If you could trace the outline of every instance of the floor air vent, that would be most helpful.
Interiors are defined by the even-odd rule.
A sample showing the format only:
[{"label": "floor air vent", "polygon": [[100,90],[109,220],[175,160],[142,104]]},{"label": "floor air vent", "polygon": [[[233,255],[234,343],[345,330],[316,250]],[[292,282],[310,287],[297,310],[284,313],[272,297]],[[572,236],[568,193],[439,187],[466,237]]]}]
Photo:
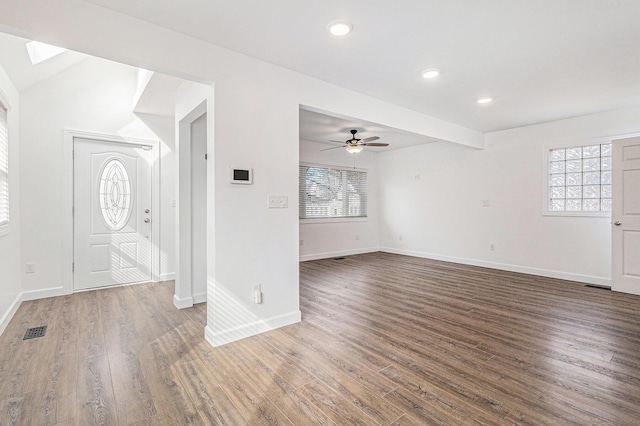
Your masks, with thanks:
[{"label": "floor air vent", "polygon": [[44,336],[46,332],[47,326],[38,326],[40,327],[29,328],[26,332],[24,337],[23,340],[32,339]]},{"label": "floor air vent", "polygon": [[343,257],[336,257],[338,258],[333,258],[333,260],[344,260],[347,258]]},{"label": "floor air vent", "polygon": [[596,285],[590,284],[588,284],[584,287],[593,288],[604,290],[611,290],[611,287]]}]

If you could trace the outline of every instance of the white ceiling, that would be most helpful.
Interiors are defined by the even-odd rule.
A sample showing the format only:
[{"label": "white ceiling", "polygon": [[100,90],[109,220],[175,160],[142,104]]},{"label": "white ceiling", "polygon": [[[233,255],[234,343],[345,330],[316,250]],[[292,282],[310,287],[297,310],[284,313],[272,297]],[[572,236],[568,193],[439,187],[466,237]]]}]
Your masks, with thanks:
[{"label": "white ceiling", "polygon": [[20,92],[86,59],[86,55],[76,52],[68,51],[35,65],[31,63],[25,44],[31,41],[3,33],[0,33],[0,64],[12,81],[17,90]]},{"label": "white ceiling", "polygon": [[300,139],[324,144],[328,146],[321,148],[340,147],[340,144],[328,141],[345,141],[351,138],[350,129],[358,130],[356,137],[361,139],[377,135],[381,139],[374,142],[389,143],[389,147],[366,147],[365,150],[376,152],[402,148],[436,141],[421,135],[361,120],[334,116],[304,109],[299,110],[299,125]]},{"label": "white ceiling", "polygon": [[[417,111],[480,131],[492,131],[625,107],[640,105],[640,0],[406,0],[393,1],[347,0],[302,1],[298,0],[180,0],[85,0],[266,61]],[[353,24],[354,32],[343,38],[332,37],[326,30],[326,24],[337,19],[347,19]],[[419,72],[430,67],[440,68],[441,76],[434,80],[422,80]],[[474,101],[485,94],[496,98],[492,104],[478,106]]]},{"label": "white ceiling", "polygon": [[[0,64],[20,93],[40,82],[50,78],[85,60],[112,62],[105,59],[97,58],[73,51],[68,51],[35,65],[31,63],[25,45],[29,40],[0,32]],[[133,112],[169,117],[173,117],[175,108],[174,93],[183,80],[160,73],[153,73],[148,83],[144,88],[133,107]],[[129,67],[127,64],[122,67]]]},{"label": "white ceiling", "polygon": [[[323,113],[300,109],[300,139],[315,142],[324,143],[328,147],[341,145],[329,143],[330,140],[345,141],[351,138],[349,130],[354,129],[358,130],[358,137],[380,136],[381,142],[390,143],[389,147],[366,147],[367,150],[375,152],[397,149],[434,141],[424,136],[361,120],[345,117],[337,117],[328,112]],[[25,46],[30,40],[6,34],[0,32],[0,64],[19,91],[23,91],[40,82],[52,77],[85,60],[111,62],[107,60],[93,57],[77,52],[69,51],[35,65],[31,64]],[[153,73],[132,108],[134,112],[169,117],[174,117],[174,93],[183,80],[160,73]]]},{"label": "white ceiling", "polygon": [[183,80],[163,74],[157,73],[153,73],[149,81],[140,96],[137,100],[133,109],[134,112],[168,117],[175,117],[175,92],[183,81]]}]

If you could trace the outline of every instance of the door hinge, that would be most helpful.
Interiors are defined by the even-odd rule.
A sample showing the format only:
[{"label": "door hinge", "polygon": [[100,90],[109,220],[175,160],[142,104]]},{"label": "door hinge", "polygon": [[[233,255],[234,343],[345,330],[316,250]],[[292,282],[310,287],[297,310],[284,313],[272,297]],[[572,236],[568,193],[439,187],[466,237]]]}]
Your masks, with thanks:
[{"label": "door hinge", "polygon": [[204,157],[206,161],[208,158],[208,154],[205,154]]},{"label": "door hinge", "polygon": [[73,150],[72,153],[72,159],[75,159],[75,150]]},{"label": "door hinge", "polygon": [[76,263],[72,262],[72,272],[75,272],[75,264]]}]

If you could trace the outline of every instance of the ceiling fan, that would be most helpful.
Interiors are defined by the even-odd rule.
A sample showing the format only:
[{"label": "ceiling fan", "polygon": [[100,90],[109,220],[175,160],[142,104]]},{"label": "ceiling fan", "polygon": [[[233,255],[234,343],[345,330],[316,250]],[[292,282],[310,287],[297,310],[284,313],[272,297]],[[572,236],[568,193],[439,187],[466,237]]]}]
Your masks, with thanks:
[{"label": "ceiling fan", "polygon": [[379,147],[388,146],[388,143],[378,143],[373,141],[380,139],[378,136],[374,136],[362,139],[356,138],[357,130],[350,130],[352,138],[344,142],[338,141],[329,141],[331,142],[343,144],[343,146],[328,148],[321,150],[322,151],[345,147],[346,151],[352,154],[356,154],[363,150],[363,146],[375,146]]}]

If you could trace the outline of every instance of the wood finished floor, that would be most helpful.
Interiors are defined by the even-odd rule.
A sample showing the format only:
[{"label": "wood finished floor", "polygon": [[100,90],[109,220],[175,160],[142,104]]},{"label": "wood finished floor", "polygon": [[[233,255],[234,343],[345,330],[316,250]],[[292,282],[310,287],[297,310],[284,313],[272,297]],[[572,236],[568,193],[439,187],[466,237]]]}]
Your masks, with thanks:
[{"label": "wood finished floor", "polygon": [[[202,305],[179,311],[172,307],[173,282],[121,287],[23,303],[0,339],[0,425],[183,425],[187,424],[272,425],[336,425],[525,424],[535,425],[640,424],[640,297],[618,294],[570,282],[388,254],[376,253],[300,264],[302,323],[213,349],[203,339],[206,306]],[[26,328],[48,324],[46,337],[22,341]]]}]

